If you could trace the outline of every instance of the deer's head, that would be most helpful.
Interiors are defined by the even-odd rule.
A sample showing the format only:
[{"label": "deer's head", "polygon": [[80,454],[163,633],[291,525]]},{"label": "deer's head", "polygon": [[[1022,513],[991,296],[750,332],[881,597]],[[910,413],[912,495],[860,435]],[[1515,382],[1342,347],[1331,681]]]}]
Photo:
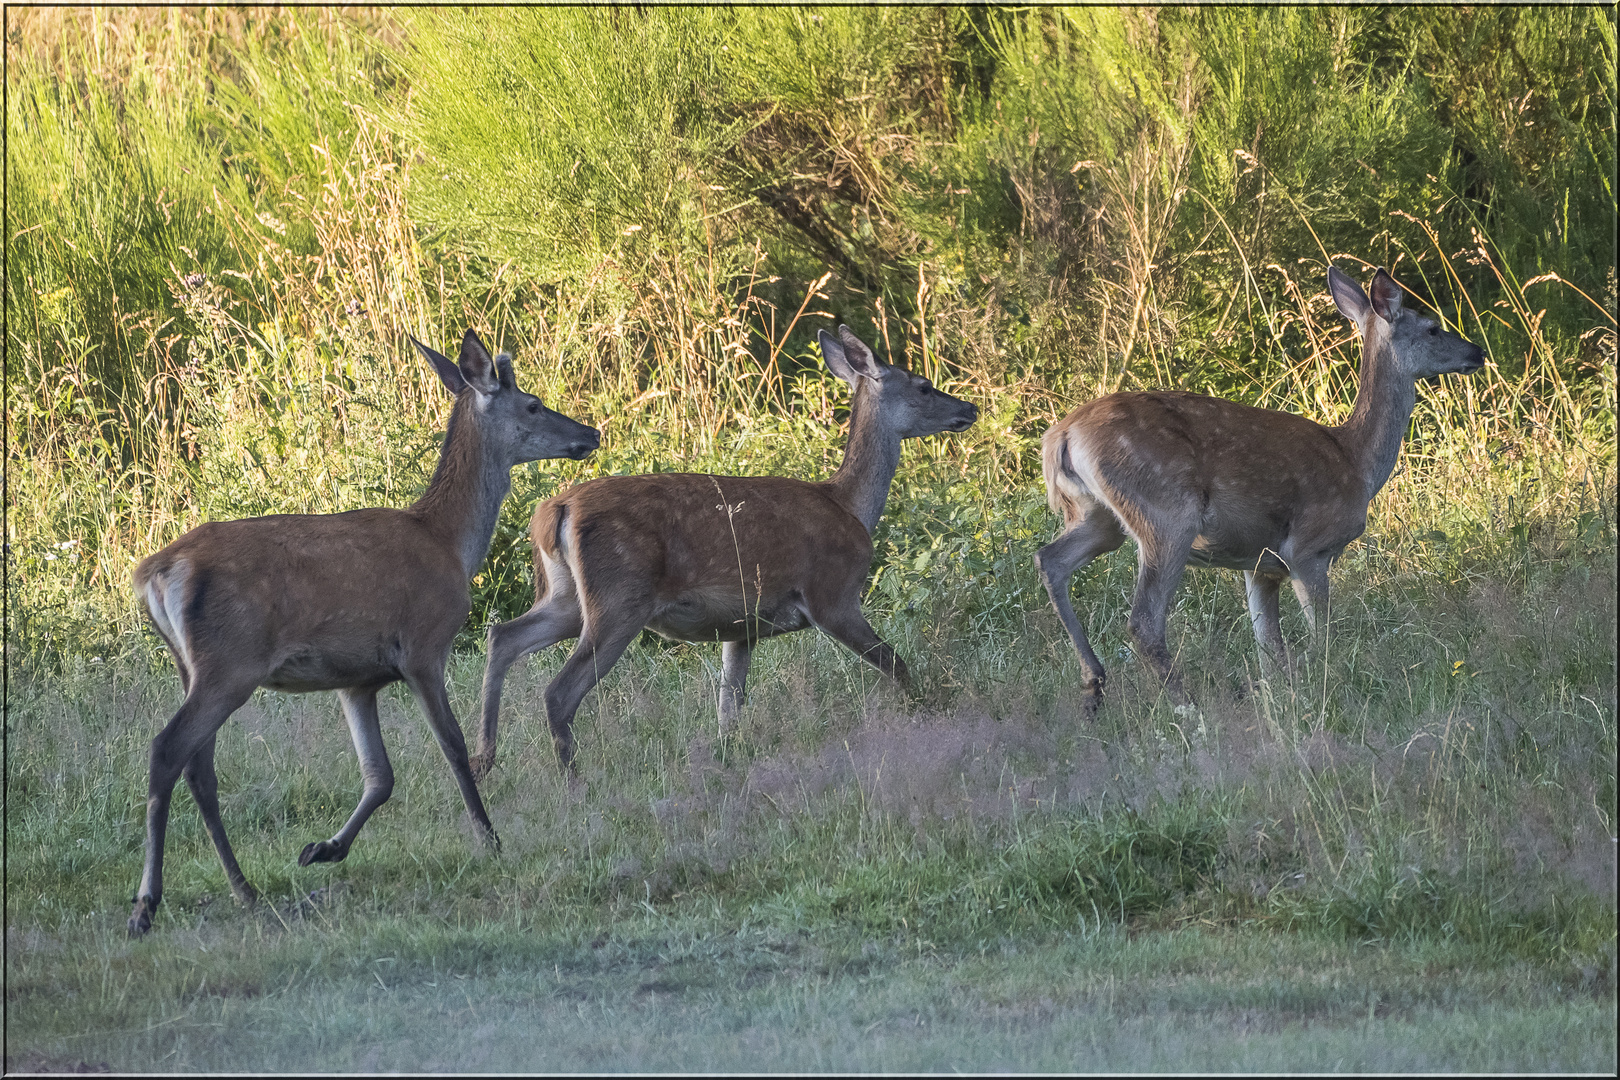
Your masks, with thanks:
[{"label": "deer's head", "polygon": [[877,361],[871,349],[845,325],[840,325],[836,337],[826,331],[819,332],[819,341],[828,370],[850,385],[856,397],[865,393],[870,395],[863,407],[875,409],[881,426],[903,439],[926,436],[944,431],[963,432],[977,420],[977,406],[938,390],[928,379]]},{"label": "deer's head", "polygon": [[1383,346],[1402,374],[1415,381],[1450,373],[1468,373],[1478,370],[1483,364],[1482,349],[1441,326],[1439,321],[1404,307],[1404,292],[1382,267],[1377,270],[1371,284],[1371,298],[1350,278],[1330,265],[1328,273],[1330,291],[1339,312],[1356,323],[1367,349]]},{"label": "deer's head", "polygon": [[457,363],[411,337],[412,343],[436,371],[445,387],[461,401],[462,395],[470,393],[469,405],[485,441],[486,448],[513,464],[552,458],[582,459],[599,446],[599,432],[594,428],[571,419],[544,406],[539,398],[516,388],[510,357],[503,352],[493,358],[472,329],[468,329],[463,339]]}]

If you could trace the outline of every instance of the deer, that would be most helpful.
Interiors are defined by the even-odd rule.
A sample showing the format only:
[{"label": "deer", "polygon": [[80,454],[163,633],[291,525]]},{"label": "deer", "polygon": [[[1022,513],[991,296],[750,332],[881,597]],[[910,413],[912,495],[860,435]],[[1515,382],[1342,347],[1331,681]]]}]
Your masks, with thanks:
[{"label": "deer", "polygon": [[444,677],[454,638],[471,611],[469,582],[487,553],[514,465],[541,459],[583,459],[600,445],[598,430],[559,414],[516,387],[510,355],[494,357],[469,328],[457,362],[410,338],[455,400],[435,471],[424,493],[408,509],[370,508],[326,515],[277,515],[201,524],[138,564],[132,575],[135,596],[174,660],[184,701],[151,743],[144,870],[128,924],[131,937],[146,934],[161,899],[165,833],[175,781],[183,774],[238,901],[250,906],[258,897],[237,863],[220,816],[214,758],[217,731],[259,686],[289,692],[336,690],[360,764],[364,789],[355,811],[333,837],[306,845],[298,864],[342,861],[368,817],[392,794],[393,773],[381,736],[376,694],[385,686],[403,680],[417,700],[450,767],[480,839],[492,849],[500,844],[469,769],[465,741],[448,699]]},{"label": "deer", "polygon": [[536,600],[524,615],[490,627],[475,775],[482,778],[493,768],[503,681],[516,660],[568,638],[578,638],[576,646],[544,693],[545,710],[557,757],[570,778],[576,776],[572,722],[583,697],[609,671],[644,627],[674,641],[722,643],[718,725],[724,738],[739,717],[754,649],[759,640],[815,626],[910,692],[913,683],[904,661],[872,630],[859,605],[873,555],[872,532],[883,512],[905,439],[966,430],[977,418],[977,406],[940,391],[928,379],[882,362],[846,325],[838,326],[837,338],[823,330],[818,336],[826,367],[852,389],[845,459],[830,480],[816,482],[781,476],[721,476],[672,473],[594,478],[540,503],[533,513],[530,530],[535,560]]},{"label": "deer", "polygon": [[1404,292],[1384,268],[1375,271],[1368,296],[1352,278],[1330,265],[1327,284],[1335,306],[1358,329],[1363,346],[1356,401],[1346,423],[1329,427],[1300,416],[1183,391],[1118,392],[1081,404],[1042,435],[1042,467],[1049,505],[1063,520],[1061,532],[1034,556],[1045,587],[1082,663],[1085,715],[1095,715],[1107,677],[1069,600],[1069,582],[1077,570],[1131,538],[1137,544],[1139,565],[1127,627],[1134,645],[1182,708],[1192,705],[1166,647],[1166,620],[1171,600],[1187,565],[1241,570],[1264,678],[1290,670],[1279,622],[1280,585],[1290,580],[1314,640],[1319,634],[1318,613],[1326,622],[1331,562],[1364,531],[1369,504],[1393,472],[1416,401],[1416,382],[1477,371],[1483,364],[1482,349],[1404,305]]}]

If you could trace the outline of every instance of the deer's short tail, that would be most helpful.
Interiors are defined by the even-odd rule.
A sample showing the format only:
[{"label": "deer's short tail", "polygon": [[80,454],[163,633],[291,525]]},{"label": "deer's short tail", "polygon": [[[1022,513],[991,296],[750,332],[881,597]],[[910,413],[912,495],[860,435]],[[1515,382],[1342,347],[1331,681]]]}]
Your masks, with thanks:
[{"label": "deer's short tail", "polygon": [[157,632],[167,645],[181,672],[183,682],[189,684],[188,673],[191,667],[189,628],[186,624],[187,600],[195,601],[196,588],[190,588],[192,575],[190,566],[184,558],[168,562],[160,554],[143,561],[136,569],[133,582],[137,596]]},{"label": "deer's short tail", "polygon": [[1059,425],[1047,430],[1042,441],[1042,456],[1043,476],[1049,505],[1053,512],[1061,517],[1066,529],[1084,516],[1085,507],[1094,500],[1074,467],[1071,458],[1069,431],[1066,426]]},{"label": "deer's short tail", "polygon": [[[574,573],[573,567],[578,553],[573,548],[578,542],[575,533],[577,510],[566,492],[540,503],[531,519],[531,538],[534,560],[535,604],[542,602],[555,585],[561,583],[561,592],[564,596],[574,590],[565,578]],[[554,582],[553,575],[565,575]]]}]

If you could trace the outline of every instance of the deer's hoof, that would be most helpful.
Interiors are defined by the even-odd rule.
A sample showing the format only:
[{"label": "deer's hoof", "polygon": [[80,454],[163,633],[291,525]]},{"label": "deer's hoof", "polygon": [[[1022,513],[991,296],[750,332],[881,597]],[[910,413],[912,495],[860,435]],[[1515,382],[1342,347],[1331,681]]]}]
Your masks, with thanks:
[{"label": "deer's hoof", "polygon": [[566,776],[577,776],[577,768],[574,762],[574,746],[571,738],[565,740],[561,738],[554,737],[554,747],[560,766]]},{"label": "deer's hoof", "polygon": [[128,937],[137,938],[144,936],[151,929],[152,917],[157,905],[155,901],[148,897],[141,897],[136,900],[133,912],[128,922]]},{"label": "deer's hoof", "polygon": [[306,866],[318,862],[340,862],[347,856],[347,848],[341,848],[328,839],[308,844],[302,851],[298,860],[300,866]]}]

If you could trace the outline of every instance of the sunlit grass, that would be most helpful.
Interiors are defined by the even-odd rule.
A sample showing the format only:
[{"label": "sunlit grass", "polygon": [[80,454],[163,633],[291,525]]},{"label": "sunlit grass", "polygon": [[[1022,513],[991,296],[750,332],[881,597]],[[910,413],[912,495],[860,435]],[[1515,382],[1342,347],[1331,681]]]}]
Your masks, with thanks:
[{"label": "sunlit grass", "polygon": [[[1564,9],[1458,27],[1450,11],[905,11],[327,13],[35,11],[19,14],[9,67],[7,812],[8,1065],[105,1061],[127,1068],[532,1068],[540,1029],[553,1067],[1063,1068],[1613,1068],[1615,767],[1615,321],[1612,194],[1613,12]],[[517,469],[451,675],[457,716],[476,714],[483,625],[531,602],[527,517],[535,501],[587,476],[676,470],[828,476],[841,456],[846,400],[810,342],[837,319],[982,408],[971,431],[909,444],[882,523],[865,608],[918,676],[906,700],[838,645],[809,631],[761,646],[736,738],[714,732],[718,649],[642,638],[579,712],[580,788],[558,771],[540,698],[567,645],[514,667],[486,803],[505,844],[498,858],[476,853],[447,767],[408,694],[385,693],[382,722],[399,783],[343,865],[299,869],[297,851],[338,827],[358,796],[359,778],[334,698],[260,693],[220,731],[223,819],[265,905],[237,910],[187,795],[175,800],[165,902],[147,942],[121,937],[141,858],[148,741],[179,703],[179,683],[127,590],[133,563],[205,519],[407,504],[427,482],[449,403],[404,336],[445,344],[470,326],[515,353],[519,384],[604,432],[593,458]],[[1170,643],[1201,704],[1180,714],[1131,655],[1124,625],[1136,564],[1128,547],[1089,566],[1073,589],[1114,681],[1095,722],[1078,711],[1079,669],[1030,561],[1055,530],[1039,484],[1038,434],[1080,401],[1117,389],[1170,384],[1337,422],[1350,410],[1359,346],[1322,287],[1328,259],[1362,280],[1379,262],[1488,354],[1484,371],[1424,387],[1398,470],[1333,574],[1332,633],[1313,646],[1290,602],[1282,626],[1301,668],[1293,682],[1262,683],[1238,575],[1189,571],[1170,619]],[[591,78],[567,86],[578,124],[526,158],[527,70],[562,50]],[[1511,33],[1530,63],[1463,93],[1449,80],[1492,25]],[[1377,69],[1378,36],[1457,45],[1425,73]],[[1411,110],[1423,91],[1455,95],[1456,131]],[[1501,154],[1482,165],[1430,150],[1488,137]],[[601,101],[662,87],[632,125]],[[1332,76],[1301,96],[1278,55]],[[505,97],[456,98],[497,66]],[[650,83],[625,78],[635,50],[658,50]],[[570,169],[583,146],[603,168],[582,179]]]}]

